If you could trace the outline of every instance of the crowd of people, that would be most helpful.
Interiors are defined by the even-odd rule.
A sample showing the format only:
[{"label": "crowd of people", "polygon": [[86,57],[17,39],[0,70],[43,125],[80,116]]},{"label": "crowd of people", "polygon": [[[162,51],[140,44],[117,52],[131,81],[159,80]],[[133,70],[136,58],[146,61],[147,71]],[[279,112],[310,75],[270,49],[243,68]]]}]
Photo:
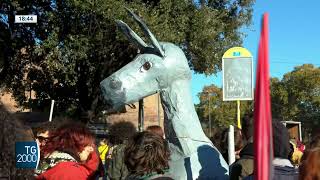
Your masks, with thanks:
[{"label": "crowd of people", "polygon": [[[170,150],[168,144],[164,138],[164,134],[161,126],[150,126],[143,132],[137,132],[135,126],[129,122],[121,122],[113,124],[110,128],[108,138],[98,139],[95,136],[85,125],[74,121],[70,121],[63,123],[47,122],[42,124],[33,130],[22,123],[4,110],[0,110],[0,131],[0,144],[1,148],[0,159],[0,179],[13,179],[62,180],[81,180],[90,179],[95,180],[118,179],[157,179],[170,180],[169,167]],[[35,141],[39,144],[40,152],[40,162],[37,169],[20,169],[15,167],[15,142],[20,142],[22,141]]]},{"label": "crowd of people", "polygon": [[[303,145],[302,142],[293,138],[290,138],[288,130],[281,121],[274,118],[272,122],[273,140],[273,157],[272,166],[273,164],[272,177],[273,180],[311,180],[320,179],[320,160],[319,156],[320,150],[320,134],[313,136],[312,140],[308,146]],[[235,129],[235,153],[236,161],[230,165],[229,170],[230,170],[229,175],[231,180],[235,180],[242,179],[249,180],[254,178],[254,160],[253,117],[246,115],[242,121],[242,129]],[[217,146],[222,153],[227,162],[228,161],[226,141],[228,135],[225,131],[220,138],[221,145]],[[268,146],[263,148],[269,148]],[[215,139],[220,139],[216,137]]]},{"label": "crowd of people", "polygon": [[[165,138],[165,134],[160,126],[148,126],[144,132],[137,132],[135,126],[129,122],[119,122],[112,125],[106,138],[98,139],[94,136],[84,124],[73,121],[57,124],[53,121],[44,123],[40,126],[32,130],[16,119],[10,114],[3,110],[0,110],[0,145],[1,149],[0,154],[0,179],[13,179],[64,180],[74,179],[111,180],[159,179],[166,180],[173,179],[169,171],[170,150],[169,145]],[[320,134],[313,136],[311,143],[305,146],[299,141],[293,142],[290,138],[287,128],[279,121],[273,119],[273,152],[274,158],[272,162],[273,166],[273,180],[293,180],[297,179],[302,180],[313,180],[320,179]],[[231,180],[246,179],[254,179],[253,116],[245,116],[242,121],[242,129],[235,129],[235,145],[236,161],[229,168],[229,176]],[[15,142],[20,141],[37,141],[40,148],[40,162],[37,170],[29,169],[20,169],[15,167]],[[213,144],[215,144],[228,163],[227,130],[211,139]]]}]

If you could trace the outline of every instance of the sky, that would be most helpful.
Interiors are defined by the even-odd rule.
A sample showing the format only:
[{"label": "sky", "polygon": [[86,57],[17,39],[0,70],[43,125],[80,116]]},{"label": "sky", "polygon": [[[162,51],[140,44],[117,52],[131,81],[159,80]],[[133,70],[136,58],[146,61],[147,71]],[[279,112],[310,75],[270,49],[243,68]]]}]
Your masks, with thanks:
[{"label": "sky", "polygon": [[[271,77],[277,77],[282,80],[283,75],[293,70],[295,66],[298,66],[304,64],[313,64],[318,67],[320,66],[320,13],[317,11],[320,6],[320,1],[318,0],[301,1],[295,0],[271,0],[265,1],[261,0],[257,0],[253,8],[254,12],[253,13],[252,25],[247,28],[243,28],[242,31],[248,35],[244,39],[243,47],[249,50],[253,54],[254,68],[254,73],[255,75],[256,59],[261,27],[261,21],[263,13],[267,12],[269,15],[269,53],[270,73]],[[192,91],[193,101],[195,104],[199,103],[198,93],[202,91],[203,87],[212,84],[222,87],[222,78],[221,74],[207,76],[193,73],[192,78]]]}]

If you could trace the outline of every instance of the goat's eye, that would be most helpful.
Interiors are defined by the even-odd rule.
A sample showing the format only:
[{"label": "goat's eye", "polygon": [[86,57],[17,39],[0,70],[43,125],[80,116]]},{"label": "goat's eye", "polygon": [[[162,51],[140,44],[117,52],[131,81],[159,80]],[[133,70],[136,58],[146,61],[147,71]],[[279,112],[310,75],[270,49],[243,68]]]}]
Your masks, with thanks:
[{"label": "goat's eye", "polygon": [[145,62],[140,69],[141,73],[142,72],[148,71],[152,66],[152,63],[148,62]]},{"label": "goat's eye", "polygon": [[151,67],[152,66],[150,62],[146,62],[145,64],[144,62],[143,69],[145,70],[149,70]]}]

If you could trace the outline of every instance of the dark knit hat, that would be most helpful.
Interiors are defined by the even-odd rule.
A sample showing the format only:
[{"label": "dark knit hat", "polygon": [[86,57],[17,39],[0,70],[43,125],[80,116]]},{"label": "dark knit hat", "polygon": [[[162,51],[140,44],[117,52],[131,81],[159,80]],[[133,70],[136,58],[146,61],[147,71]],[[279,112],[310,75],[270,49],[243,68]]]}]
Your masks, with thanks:
[{"label": "dark knit hat", "polygon": [[289,135],[287,128],[279,121],[277,120],[273,120],[272,124],[273,128],[273,141],[274,157],[282,158],[286,158],[287,159],[290,152]]}]

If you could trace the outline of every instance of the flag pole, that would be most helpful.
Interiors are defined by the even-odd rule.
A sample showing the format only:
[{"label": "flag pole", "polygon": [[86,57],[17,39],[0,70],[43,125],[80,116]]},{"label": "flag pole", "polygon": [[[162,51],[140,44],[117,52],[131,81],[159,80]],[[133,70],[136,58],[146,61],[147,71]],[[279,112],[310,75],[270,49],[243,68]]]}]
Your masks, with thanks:
[{"label": "flag pole", "polygon": [[258,61],[256,75],[256,81],[254,111],[254,175],[254,180],[270,180],[272,177],[272,165],[273,153],[272,130],[272,119],[271,112],[270,93],[270,89],[269,66],[268,27],[268,15],[266,12],[263,16],[261,33],[258,51]]}]

